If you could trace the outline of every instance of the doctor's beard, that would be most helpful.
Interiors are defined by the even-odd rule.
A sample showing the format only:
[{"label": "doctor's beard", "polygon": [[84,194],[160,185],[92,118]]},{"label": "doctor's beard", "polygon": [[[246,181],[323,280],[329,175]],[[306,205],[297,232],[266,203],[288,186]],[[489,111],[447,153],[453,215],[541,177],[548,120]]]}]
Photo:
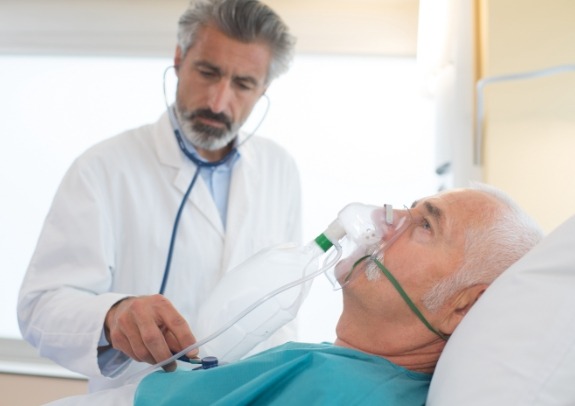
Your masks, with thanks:
[{"label": "doctor's beard", "polygon": [[[226,115],[222,113],[215,113],[208,109],[197,109],[193,111],[189,111],[183,110],[176,102],[176,111],[181,128],[185,136],[191,144],[195,147],[211,151],[217,150],[226,147],[237,135],[239,125],[233,123],[231,119]],[[223,123],[224,128],[215,127],[195,121],[198,118],[205,118]]]}]

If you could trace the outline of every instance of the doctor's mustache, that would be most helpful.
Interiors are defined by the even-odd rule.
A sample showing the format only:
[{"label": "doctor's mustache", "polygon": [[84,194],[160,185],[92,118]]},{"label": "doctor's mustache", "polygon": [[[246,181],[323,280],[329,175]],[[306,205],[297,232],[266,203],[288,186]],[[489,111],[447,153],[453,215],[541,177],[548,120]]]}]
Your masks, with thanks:
[{"label": "doctor's mustache", "polygon": [[183,117],[184,119],[192,121],[197,118],[204,118],[220,122],[220,123],[224,124],[227,130],[231,131],[232,124],[231,120],[228,116],[223,113],[215,113],[209,109],[198,109],[192,112],[184,112]]}]

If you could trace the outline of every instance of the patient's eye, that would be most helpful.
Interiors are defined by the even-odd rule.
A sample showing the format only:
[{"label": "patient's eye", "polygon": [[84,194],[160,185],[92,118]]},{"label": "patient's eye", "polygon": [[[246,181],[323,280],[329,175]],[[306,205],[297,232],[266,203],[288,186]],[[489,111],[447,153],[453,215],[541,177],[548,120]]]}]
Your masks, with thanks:
[{"label": "patient's eye", "polygon": [[431,231],[432,231],[432,227],[430,222],[425,218],[422,218],[420,222],[420,226],[425,229]]},{"label": "patient's eye", "polygon": [[415,240],[421,242],[419,243],[424,243],[428,242],[432,239],[434,235],[434,231],[433,227],[432,222],[425,217],[419,217],[415,223],[416,226],[414,230],[414,236]]}]

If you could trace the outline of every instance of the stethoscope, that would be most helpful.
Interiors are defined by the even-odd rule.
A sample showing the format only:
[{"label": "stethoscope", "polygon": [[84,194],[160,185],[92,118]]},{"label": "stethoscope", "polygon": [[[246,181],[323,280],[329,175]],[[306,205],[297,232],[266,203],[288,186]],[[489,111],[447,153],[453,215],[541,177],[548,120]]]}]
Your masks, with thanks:
[{"label": "stethoscope", "polygon": [[164,71],[163,80],[163,86],[164,100],[175,137],[182,152],[195,164],[197,168],[187,189],[180,203],[174,222],[171,235],[169,247],[166,259],[166,263],[159,292],[160,294],[164,294],[169,277],[174,248],[179,224],[183,209],[202,169],[214,168],[226,164],[232,159],[238,155],[238,148],[242,146],[246,141],[252,137],[261,125],[266,116],[270,106],[270,100],[266,94],[263,95],[267,101],[264,113],[260,121],[251,133],[244,138],[241,142],[237,143],[227,155],[218,161],[210,162],[203,160],[196,154],[188,149],[182,135],[181,127],[174,111],[174,107],[169,105],[166,92],[166,76],[168,71],[175,66],[170,66]]}]

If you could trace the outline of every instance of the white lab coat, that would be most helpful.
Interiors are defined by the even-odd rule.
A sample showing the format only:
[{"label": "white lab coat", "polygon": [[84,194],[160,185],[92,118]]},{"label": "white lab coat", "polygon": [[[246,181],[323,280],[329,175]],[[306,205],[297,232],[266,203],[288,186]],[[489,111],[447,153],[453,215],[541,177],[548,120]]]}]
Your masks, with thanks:
[{"label": "white lab coat", "polygon": [[[196,169],[195,165],[184,156],[177,144],[166,113],[156,123],[126,132],[94,146],[75,161],[62,181],[46,220],[20,292],[18,314],[22,334],[41,354],[70,369],[89,377],[91,390],[122,385],[131,371],[113,380],[102,376],[111,365],[98,365],[97,349],[106,312],[115,302],[128,295],[145,295],[157,293],[161,284],[170,238],[177,209]],[[201,176],[197,180],[181,218],[174,251],[169,280],[165,294],[188,321],[193,331],[198,309],[224,273],[264,247],[287,241],[301,242],[301,197],[299,176],[293,159],[272,141],[254,136],[239,148],[241,156],[234,166],[230,188],[227,226],[224,230],[217,208]],[[268,344],[273,345],[292,337],[284,336]]]}]

